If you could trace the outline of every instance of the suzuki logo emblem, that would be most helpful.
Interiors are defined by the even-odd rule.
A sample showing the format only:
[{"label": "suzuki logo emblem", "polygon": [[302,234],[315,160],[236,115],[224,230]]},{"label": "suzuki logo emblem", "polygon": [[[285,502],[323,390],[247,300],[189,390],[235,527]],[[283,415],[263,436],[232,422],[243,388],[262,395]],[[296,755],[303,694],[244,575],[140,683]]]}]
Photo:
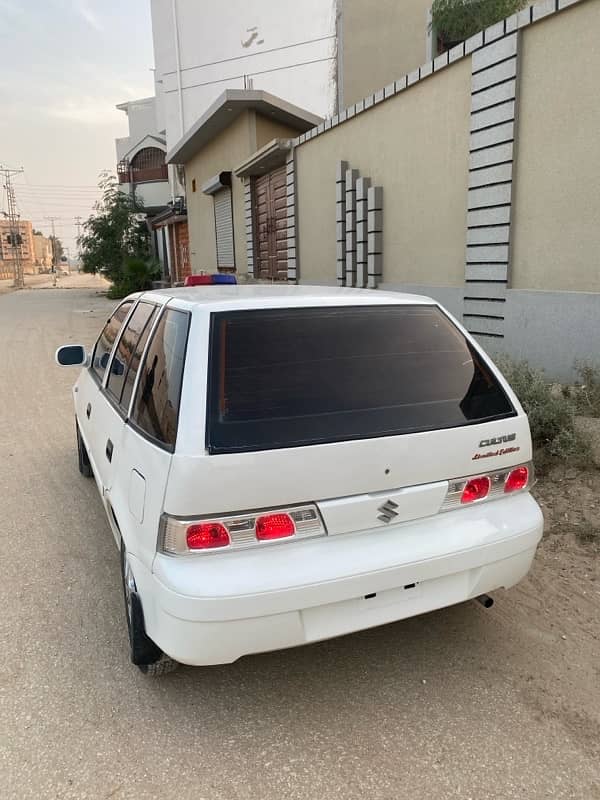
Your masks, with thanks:
[{"label": "suzuki logo emblem", "polygon": [[377,509],[380,513],[378,517],[379,520],[387,524],[393,520],[394,518],[398,516],[398,512],[394,509],[398,509],[398,504],[390,499],[388,499],[385,504],[384,504]]}]

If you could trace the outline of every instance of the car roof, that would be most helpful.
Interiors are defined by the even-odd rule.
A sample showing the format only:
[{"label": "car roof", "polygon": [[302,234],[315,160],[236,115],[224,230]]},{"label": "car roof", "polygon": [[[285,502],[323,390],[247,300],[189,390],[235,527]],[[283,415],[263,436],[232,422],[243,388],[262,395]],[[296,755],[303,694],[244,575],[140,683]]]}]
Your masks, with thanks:
[{"label": "car roof", "polygon": [[435,300],[425,296],[377,290],[340,287],[301,285],[254,284],[246,285],[220,285],[215,285],[154,290],[141,295],[145,298],[188,310],[196,309],[205,311],[314,306],[391,305],[429,305],[436,304]]}]

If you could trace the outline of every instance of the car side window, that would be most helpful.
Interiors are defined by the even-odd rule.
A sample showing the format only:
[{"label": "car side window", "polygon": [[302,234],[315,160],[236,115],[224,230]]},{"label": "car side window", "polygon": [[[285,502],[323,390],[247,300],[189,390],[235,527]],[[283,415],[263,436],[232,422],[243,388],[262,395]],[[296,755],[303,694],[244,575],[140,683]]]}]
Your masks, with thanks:
[{"label": "car side window", "polygon": [[[157,307],[152,304],[141,301],[134,310],[121,334],[111,363],[109,376],[107,382],[107,391],[117,403],[122,403],[122,395],[126,381],[132,369],[132,357],[138,343],[150,321]],[[131,381],[135,380],[136,367]]]},{"label": "car side window", "polygon": [[160,320],[150,342],[145,358],[137,388],[131,419],[132,423],[153,439],[170,447],[175,446],[186,347],[189,325],[189,313],[167,309]]},{"label": "car side window", "polygon": [[139,338],[131,359],[129,365],[126,375],[120,402],[124,410],[128,410],[132,395],[136,377],[139,369],[143,353],[159,308],[155,307],[142,332]]},{"label": "car side window", "polygon": [[114,342],[123,323],[133,304],[133,301],[126,301],[119,306],[114,312],[103,330],[95,346],[92,358],[91,369],[98,377],[100,381],[102,381],[109,359]]}]

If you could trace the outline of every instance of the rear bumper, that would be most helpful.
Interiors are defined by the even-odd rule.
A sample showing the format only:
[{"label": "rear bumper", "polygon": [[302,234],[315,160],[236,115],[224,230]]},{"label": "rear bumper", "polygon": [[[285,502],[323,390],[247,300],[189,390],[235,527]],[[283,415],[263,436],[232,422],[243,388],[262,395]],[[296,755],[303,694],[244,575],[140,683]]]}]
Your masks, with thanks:
[{"label": "rear bumper", "polygon": [[196,665],[230,663],[243,655],[297,646],[406,618],[466,600],[501,587],[509,588],[527,575],[544,527],[540,509],[528,493],[410,523],[375,530],[273,546],[257,552],[226,553],[194,559],[177,559],[157,556],[152,574],[134,559],[132,564],[142,600],[148,634],[166,653],[181,662]]}]

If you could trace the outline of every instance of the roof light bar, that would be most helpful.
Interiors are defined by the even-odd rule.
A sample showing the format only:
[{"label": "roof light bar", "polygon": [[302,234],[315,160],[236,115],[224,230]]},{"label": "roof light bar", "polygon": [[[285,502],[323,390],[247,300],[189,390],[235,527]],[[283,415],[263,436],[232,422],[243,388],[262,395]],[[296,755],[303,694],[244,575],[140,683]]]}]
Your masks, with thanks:
[{"label": "roof light bar", "polygon": [[211,285],[234,285],[238,283],[235,276],[231,274],[227,274],[215,273],[217,274],[205,275],[192,275],[185,277],[184,286],[187,287]]}]

